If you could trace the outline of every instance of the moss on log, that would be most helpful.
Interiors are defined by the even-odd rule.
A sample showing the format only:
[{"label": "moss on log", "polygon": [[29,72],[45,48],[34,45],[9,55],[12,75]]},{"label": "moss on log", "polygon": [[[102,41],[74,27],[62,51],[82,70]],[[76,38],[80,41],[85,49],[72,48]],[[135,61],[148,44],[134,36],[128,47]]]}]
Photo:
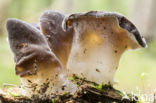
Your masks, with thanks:
[{"label": "moss on log", "polygon": [[[78,86],[78,90],[73,94],[68,93],[66,92],[62,94],[53,94],[50,98],[44,99],[44,100],[35,96],[32,98],[31,99],[26,97],[14,95],[6,92],[9,92],[5,89],[1,90],[3,92],[0,92],[0,103],[137,103],[137,98],[138,97],[127,94],[127,95],[129,99],[125,98],[124,99],[124,94],[118,90],[117,90],[112,87],[108,85],[100,85],[90,81],[88,81],[85,79],[79,78],[75,76],[72,78],[69,79],[74,82]],[[16,89],[12,88],[12,91],[16,92],[17,91],[18,93],[17,87]]]}]

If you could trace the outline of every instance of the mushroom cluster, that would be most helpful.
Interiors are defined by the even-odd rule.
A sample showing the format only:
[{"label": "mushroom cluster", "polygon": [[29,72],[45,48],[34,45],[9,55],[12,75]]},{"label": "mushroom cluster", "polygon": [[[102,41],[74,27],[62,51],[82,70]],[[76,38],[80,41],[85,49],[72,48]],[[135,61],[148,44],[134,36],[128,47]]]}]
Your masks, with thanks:
[{"label": "mushroom cluster", "polygon": [[40,97],[45,97],[50,95],[53,93],[60,93],[66,91],[74,93],[77,89],[75,84],[68,80],[68,77],[75,75],[85,78],[90,81],[98,83],[110,84],[113,85],[113,80],[114,74],[118,66],[120,58],[124,51],[128,49],[135,49],[141,47],[147,47],[146,43],[144,39],[140,34],[136,27],[128,20],[120,14],[95,11],[91,11],[86,13],[80,13],[72,14],[66,17],[65,15],[58,12],[49,10],[44,12],[41,16],[39,20],[40,25],[34,24],[29,24],[20,20],[14,19],[8,19],[6,25],[8,33],[8,38],[12,52],[13,52],[16,65],[15,68],[16,74],[20,76],[21,82],[21,86],[22,94],[29,97],[36,95]]}]

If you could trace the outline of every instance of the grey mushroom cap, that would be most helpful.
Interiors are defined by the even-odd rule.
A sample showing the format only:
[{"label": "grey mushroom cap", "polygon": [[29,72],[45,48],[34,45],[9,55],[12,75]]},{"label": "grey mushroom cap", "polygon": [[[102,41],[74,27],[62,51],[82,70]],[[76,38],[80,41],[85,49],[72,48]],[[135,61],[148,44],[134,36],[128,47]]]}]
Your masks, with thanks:
[{"label": "grey mushroom cap", "polygon": [[8,34],[8,38],[10,46],[11,49],[14,55],[14,57],[16,64],[16,74],[21,76],[25,76],[31,74],[29,75],[36,74],[36,64],[39,64],[45,62],[43,61],[47,61],[44,63],[56,62],[53,64],[59,64],[58,61],[56,61],[54,60],[55,56],[51,51],[49,47],[45,37],[41,34],[39,30],[34,27],[30,24],[29,24],[17,19],[8,19],[6,23],[6,27]]},{"label": "grey mushroom cap", "polygon": [[98,18],[96,19],[100,18],[111,17],[117,18],[115,19],[117,20],[120,27],[126,30],[132,35],[134,36],[138,44],[142,47],[147,48],[147,45],[145,40],[141,35],[135,25],[124,16],[118,13],[103,12],[101,11],[89,11],[91,12],[80,13],[72,14],[66,17],[63,22],[62,25],[62,26],[65,31],[71,26],[67,23],[70,21],[71,22],[78,19],[91,18]]},{"label": "grey mushroom cap", "polygon": [[[44,12],[43,13],[40,18],[40,20],[39,18],[42,33],[48,38],[49,44],[51,48],[54,48],[54,53],[55,51],[56,50],[60,48],[60,46],[61,42],[65,40],[63,39],[66,39],[66,41],[72,41],[73,33],[73,29],[69,29],[65,31],[62,28],[62,21],[64,20],[65,16],[65,15],[59,12],[50,10],[48,10]],[[59,47],[58,45],[59,43]]]},{"label": "grey mushroom cap", "polygon": [[[62,28],[62,22],[65,17],[65,15],[59,12],[50,10],[48,10],[44,12],[43,13],[40,18],[40,20],[39,18],[42,33],[48,38],[49,44],[51,48],[54,48],[54,53],[55,51],[56,50],[60,48],[60,45],[63,40],[64,41],[65,38],[68,42],[69,40],[72,41],[69,39],[72,39],[73,35],[73,29],[69,29],[65,31]],[[69,36],[70,38],[68,38]],[[58,45],[59,43],[59,47]]]},{"label": "grey mushroom cap", "polygon": [[51,49],[62,63],[64,66],[65,69],[66,67],[66,66],[70,52],[72,44],[73,36],[74,32],[73,28],[69,28],[68,30],[64,31],[62,28],[62,21],[64,20],[65,16],[65,15],[59,12],[51,10],[48,10],[44,12],[43,13],[40,18],[39,20],[40,22],[40,27],[42,32],[47,39],[48,42]]}]

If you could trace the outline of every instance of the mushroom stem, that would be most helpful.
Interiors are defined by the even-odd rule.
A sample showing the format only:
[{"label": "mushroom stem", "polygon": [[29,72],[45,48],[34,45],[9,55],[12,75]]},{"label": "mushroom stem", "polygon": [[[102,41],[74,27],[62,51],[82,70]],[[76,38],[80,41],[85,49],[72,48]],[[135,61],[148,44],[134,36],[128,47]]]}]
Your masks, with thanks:
[{"label": "mushroom stem", "polygon": [[[120,58],[125,49],[124,46],[125,45],[120,45],[119,41],[120,37],[119,38],[118,34],[111,34],[111,31],[114,32],[113,28],[113,24],[110,23],[109,22],[111,21],[115,21],[112,19],[109,21],[107,21],[105,22],[101,20],[101,22],[85,20],[74,22],[73,21],[73,26],[75,29],[75,37],[73,41],[73,45],[69,59],[68,64],[69,74],[75,74],[82,77],[86,77],[88,81],[89,80],[94,81],[98,83],[113,84],[113,82],[114,74],[117,69]],[[107,29],[105,31],[104,29],[105,25]],[[109,23],[109,24],[109,26],[105,24],[107,24],[108,23]],[[98,29],[97,26],[97,25],[99,25]]]},{"label": "mushroom stem", "polygon": [[60,67],[51,68],[51,67],[45,69],[47,70],[43,70],[43,68],[45,68],[45,66],[43,67],[38,68],[40,71],[36,74],[38,75],[33,75],[25,77],[21,77],[21,87],[22,95],[27,96],[33,98],[35,96],[36,96],[43,99],[46,98],[51,98],[52,94],[55,93],[63,93],[63,91],[65,91],[69,92],[74,93],[76,89],[76,86],[68,80],[65,74],[60,72],[58,73],[59,72],[55,69],[60,69]]}]

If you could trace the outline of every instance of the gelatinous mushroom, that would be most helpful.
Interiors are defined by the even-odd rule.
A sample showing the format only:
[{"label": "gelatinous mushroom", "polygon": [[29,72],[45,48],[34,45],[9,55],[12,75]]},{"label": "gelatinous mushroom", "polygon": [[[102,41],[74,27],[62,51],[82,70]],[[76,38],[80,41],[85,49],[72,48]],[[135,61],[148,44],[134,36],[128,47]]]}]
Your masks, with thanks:
[{"label": "gelatinous mushroom", "polygon": [[41,34],[39,30],[34,27],[30,24],[28,24],[20,20],[14,19],[10,19],[8,20],[7,21],[6,26],[8,33],[8,37],[11,49],[14,55],[14,60],[15,58],[16,65],[15,70],[16,68],[16,74],[20,76],[21,82],[21,88],[23,92],[23,96],[24,95],[31,97],[34,95],[45,97],[57,91],[57,92],[61,92],[62,90],[62,86],[66,87],[64,89],[68,91],[74,91],[75,89],[75,85],[68,81],[68,79],[66,78],[64,70],[61,64],[57,58],[50,49],[47,42],[45,37]]},{"label": "gelatinous mushroom", "polygon": [[72,46],[71,53],[69,57],[68,66],[68,70],[70,75],[75,74],[79,76],[87,78],[89,80],[94,81],[100,83],[109,84],[113,85],[113,82],[114,74],[118,66],[119,61],[121,56],[125,50],[130,49],[135,49],[141,47],[147,47],[146,43],[144,39],[140,34],[136,27],[125,17],[120,14],[116,13],[111,13],[96,11],[89,11],[91,12],[73,14],[65,18],[63,22],[63,26],[64,30],[68,29],[69,27],[73,27],[75,32]]},{"label": "gelatinous mushroom", "polygon": [[73,37],[73,30],[74,29],[70,28],[65,31],[63,31],[62,26],[62,22],[65,16],[63,15],[65,14],[62,14],[56,11],[52,11],[48,10],[50,11],[45,11],[40,18],[40,24],[42,33],[45,35],[49,43],[49,45],[51,49],[56,55],[63,65],[65,69],[66,67],[66,65],[68,58],[71,48],[72,41]]}]

